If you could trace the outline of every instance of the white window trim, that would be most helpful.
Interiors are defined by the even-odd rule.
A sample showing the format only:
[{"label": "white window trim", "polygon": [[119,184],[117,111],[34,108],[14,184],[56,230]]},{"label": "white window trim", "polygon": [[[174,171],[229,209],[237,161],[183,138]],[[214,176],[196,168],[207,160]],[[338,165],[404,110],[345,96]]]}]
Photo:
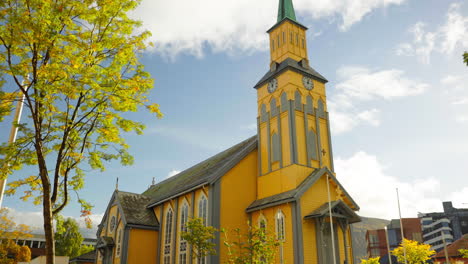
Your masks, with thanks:
[{"label": "white window trim", "polygon": [[[163,259],[163,263],[165,264],[170,263],[168,264],[172,263],[171,253],[172,251],[172,246],[173,242],[172,235],[174,231],[174,223],[173,225],[174,219],[174,211],[170,205],[169,205],[166,210],[165,214],[164,215],[164,222],[165,226],[164,231],[164,238]],[[168,223],[168,215],[170,211],[171,215],[169,226]],[[166,252],[166,248],[169,247],[169,250],[167,254]],[[169,258],[168,262],[165,262],[166,258]],[[168,230],[170,231],[168,234]],[[167,228],[170,227],[170,229]]]}]

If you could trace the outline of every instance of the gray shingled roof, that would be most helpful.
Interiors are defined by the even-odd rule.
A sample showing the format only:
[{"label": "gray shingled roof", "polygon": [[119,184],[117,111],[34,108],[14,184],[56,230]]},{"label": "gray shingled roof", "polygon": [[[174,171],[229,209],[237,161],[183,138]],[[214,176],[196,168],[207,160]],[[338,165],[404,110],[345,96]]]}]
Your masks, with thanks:
[{"label": "gray shingled roof", "polygon": [[127,224],[140,225],[151,227],[159,227],[159,224],[152,210],[146,208],[147,204],[151,201],[151,197],[141,194],[120,191],[116,191],[118,201],[120,204]]},{"label": "gray shingled roof", "polygon": [[328,80],[316,71],[311,67],[310,66],[306,66],[304,67],[301,63],[290,58],[287,58],[277,66],[275,71],[268,71],[262,78],[254,87],[254,88],[258,88],[262,85],[267,81],[276,75],[288,69],[307,75],[310,77],[317,79],[326,83]]},{"label": "gray shingled roof", "polygon": [[146,190],[143,194],[152,198],[147,207],[153,206],[173,196],[189,190],[203,184],[205,184],[213,182],[223,175],[243,158],[257,147],[257,135],[250,138],[228,149],[197,164],[190,168],[183,171],[178,174],[155,185]]},{"label": "gray shingled roof", "polygon": [[[349,223],[361,222],[361,218],[350,208],[341,200],[330,201],[330,206],[332,209],[336,207],[340,207],[345,212],[348,219],[349,219]],[[315,210],[311,213],[305,216],[304,219],[314,218],[329,215],[329,205],[328,203],[324,203],[324,204]],[[332,211],[332,215],[335,216],[333,213]]]},{"label": "gray shingled roof", "polygon": [[74,263],[89,262],[93,262],[95,261],[96,251],[94,250],[87,253],[81,255],[70,260],[70,263]]}]

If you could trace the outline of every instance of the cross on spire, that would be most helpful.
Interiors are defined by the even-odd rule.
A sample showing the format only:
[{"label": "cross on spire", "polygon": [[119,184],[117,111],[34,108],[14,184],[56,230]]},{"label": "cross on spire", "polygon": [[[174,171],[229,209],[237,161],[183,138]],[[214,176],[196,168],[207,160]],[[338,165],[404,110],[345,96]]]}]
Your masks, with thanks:
[{"label": "cross on spire", "polygon": [[297,22],[293,5],[292,0],[279,0],[278,18],[277,22],[281,22],[283,19],[288,18],[296,22]]}]

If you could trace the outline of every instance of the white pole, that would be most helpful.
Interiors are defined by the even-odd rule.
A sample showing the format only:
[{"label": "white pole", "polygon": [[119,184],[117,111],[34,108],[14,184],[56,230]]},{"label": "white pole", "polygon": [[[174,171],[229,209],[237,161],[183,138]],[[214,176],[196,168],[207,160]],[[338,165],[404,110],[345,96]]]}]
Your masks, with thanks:
[{"label": "white pole", "polygon": [[404,243],[404,235],[402,219],[401,215],[401,211],[399,197],[398,188],[396,188],[397,197],[398,205],[399,214],[400,220],[400,226],[402,242],[403,252],[404,254],[405,264],[407,264],[406,249],[406,247]]},{"label": "white pole", "polygon": [[388,253],[389,260],[389,264],[392,264],[392,260],[391,256],[390,247],[388,236],[388,233],[387,226],[384,227],[385,231],[386,241]]},{"label": "white pole", "polygon": [[329,176],[327,173],[327,183],[328,201],[329,212],[330,222],[331,234],[332,244],[333,262],[333,264],[336,264],[335,244],[334,237],[334,233],[333,222],[331,206],[331,197],[329,185]]},{"label": "white pole", "polygon": [[[12,125],[10,132],[9,139],[8,143],[11,144],[15,142],[16,140],[18,129],[17,125],[20,121],[23,108],[23,104],[25,97],[24,93],[18,96],[18,97],[22,99],[18,100],[17,106],[15,111],[15,115],[13,120]],[[2,207],[3,197],[7,179],[6,180],[6,176],[5,179],[0,179],[0,208]]]}]

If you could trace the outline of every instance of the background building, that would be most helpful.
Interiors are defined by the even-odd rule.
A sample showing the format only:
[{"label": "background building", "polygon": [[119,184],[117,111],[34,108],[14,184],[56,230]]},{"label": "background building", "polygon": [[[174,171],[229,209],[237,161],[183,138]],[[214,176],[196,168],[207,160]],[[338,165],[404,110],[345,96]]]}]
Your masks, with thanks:
[{"label": "background building", "polygon": [[[377,230],[368,230],[366,234],[367,248],[368,257],[385,257],[388,253],[387,244],[384,229],[379,229]],[[416,241],[423,243],[422,235],[421,226],[419,218],[402,218],[403,226],[404,238]],[[390,248],[392,250],[397,247],[398,247],[401,242],[400,219],[392,219],[389,225],[387,226]]]},{"label": "background building", "polygon": [[464,234],[468,234],[468,209],[458,209],[453,207],[452,202],[443,202],[444,212],[440,212],[419,214],[423,235],[423,242],[430,245],[432,249],[438,251],[444,247],[444,238],[447,245],[451,245],[454,241],[460,239]]}]

